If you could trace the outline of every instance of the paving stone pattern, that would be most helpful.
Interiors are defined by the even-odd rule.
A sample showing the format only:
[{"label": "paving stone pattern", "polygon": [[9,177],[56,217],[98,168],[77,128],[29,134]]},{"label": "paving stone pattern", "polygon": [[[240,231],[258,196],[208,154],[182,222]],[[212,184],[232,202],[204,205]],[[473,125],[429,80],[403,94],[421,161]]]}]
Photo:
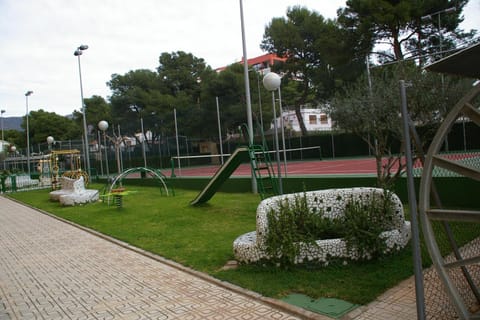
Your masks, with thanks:
[{"label": "paving stone pattern", "polygon": [[[153,258],[97,236],[8,199],[0,195],[0,320],[23,319],[214,319],[332,319],[327,317],[283,304],[237,287],[233,291],[218,281],[194,272],[187,272],[160,258]],[[412,277],[394,288],[390,289],[369,305],[359,307],[340,319],[344,320],[393,320],[416,319],[416,311]]]},{"label": "paving stone pattern", "polygon": [[117,245],[0,196],[0,320],[9,319],[298,319],[296,317],[250,296],[226,289],[211,282]]}]

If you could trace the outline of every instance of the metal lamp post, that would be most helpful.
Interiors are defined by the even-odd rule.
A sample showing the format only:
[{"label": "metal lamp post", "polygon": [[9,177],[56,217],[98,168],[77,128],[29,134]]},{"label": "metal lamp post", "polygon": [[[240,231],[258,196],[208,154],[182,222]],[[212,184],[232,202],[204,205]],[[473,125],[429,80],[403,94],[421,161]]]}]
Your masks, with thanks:
[{"label": "metal lamp post", "polygon": [[[2,109],[0,112],[1,130],[2,149],[2,152],[6,153],[4,142],[4,132],[3,119],[3,115],[5,112],[6,111]],[[4,155],[3,168],[5,171],[6,169],[6,163],[5,161],[6,155]]]},{"label": "metal lamp post", "polygon": [[3,115],[6,111],[2,109],[0,112],[1,126],[1,138],[3,142],[4,140],[4,130],[3,119]]},{"label": "metal lamp post", "polygon": [[219,141],[219,145],[221,158],[221,162],[222,166],[224,164],[223,153],[223,148],[222,137],[221,128],[220,115],[219,108],[219,104],[218,95],[216,98],[217,120],[218,126]]},{"label": "metal lamp post", "polygon": [[33,95],[33,91],[28,91],[25,93],[26,101],[26,128],[27,148],[27,168],[28,176],[30,176],[30,148],[29,129],[29,117],[28,102],[28,98],[32,93]]},{"label": "metal lamp post", "polygon": [[146,151],[145,144],[146,136],[144,132],[143,120],[143,116],[141,110],[141,108],[135,105],[131,105],[133,106],[130,106],[130,110],[134,111],[138,113],[140,117],[141,130],[142,136],[142,155],[145,169],[147,166],[146,155]]},{"label": "metal lamp post", "polygon": [[[252,113],[249,78],[248,75],[248,62],[246,44],[245,27],[243,9],[243,4],[242,0],[239,0],[240,10],[241,29],[242,39],[243,59],[244,75],[245,93],[247,112],[247,122],[249,137],[249,145],[253,145],[254,139],[254,135]],[[252,179],[251,180],[252,192],[257,194],[258,190],[257,182],[254,173],[252,169],[251,175]]]},{"label": "metal lamp post", "polygon": [[14,159],[14,168],[18,167],[17,166],[16,163],[17,165],[16,160],[16,145],[15,147],[14,145],[10,147],[10,152],[13,153]]},{"label": "metal lamp post", "polygon": [[271,72],[264,76],[263,81],[264,86],[267,90],[272,92],[273,115],[274,119],[274,136],[277,165],[277,171],[279,183],[279,193],[283,195],[283,190],[281,173],[280,156],[279,148],[278,133],[275,100],[275,93],[274,95],[275,90],[279,89],[281,84],[281,79],[279,75],[275,73]]},{"label": "metal lamp post", "polygon": [[146,140],[146,136],[144,132],[143,120],[143,116],[141,115],[140,114],[141,130],[143,138],[142,143],[142,153],[144,164],[145,169],[147,167],[146,152],[145,142]]},{"label": "metal lamp post", "polygon": [[49,151],[50,151],[55,140],[54,139],[52,136],[48,136],[46,139],[48,146]]},{"label": "metal lamp post", "polygon": [[91,174],[90,169],[89,147],[88,138],[88,132],[86,120],[86,110],[84,102],[83,93],[82,77],[81,70],[80,56],[82,55],[83,51],[88,49],[88,45],[81,45],[74,51],[74,56],[77,56],[78,60],[79,75],[80,81],[80,86],[81,102],[83,118],[84,141],[84,149],[86,168],[87,172],[89,175]]},{"label": "metal lamp post", "polygon": [[106,140],[106,132],[109,126],[108,122],[104,120],[103,120],[98,123],[98,128],[103,132],[105,151],[105,164],[107,176],[107,181],[109,178],[109,173],[108,160],[108,156]]},{"label": "metal lamp post", "polygon": [[[442,56],[443,50],[443,34],[441,26],[441,14],[444,13],[451,13],[456,11],[456,7],[451,7],[446,9],[435,12],[421,17],[421,20],[425,21],[428,20],[432,20],[436,14],[438,18],[437,23],[438,21],[439,41],[439,58],[443,57]],[[442,94],[444,94],[445,82],[443,72],[441,75]],[[445,150],[448,151],[449,149],[448,136],[446,136],[445,141]],[[446,112],[446,107],[444,106],[443,106],[445,110]]]},{"label": "metal lamp post", "polygon": [[426,20],[433,20],[433,18],[436,14],[438,17],[438,22],[439,36],[439,40],[440,56],[442,55],[443,47],[443,35],[441,25],[441,14],[444,13],[451,13],[456,11],[456,7],[451,7],[446,9],[435,12],[421,17],[421,20],[425,21]]},{"label": "metal lamp post", "polygon": [[[55,141],[53,137],[52,136],[48,136],[46,139],[48,145],[48,149],[51,155],[52,144],[53,145]],[[49,169],[48,174],[51,184],[53,181],[52,182],[52,178],[53,176],[51,171]],[[41,174],[42,176],[43,170],[43,165],[42,163]],[[52,187],[56,185],[55,184],[54,182],[52,185]]]},{"label": "metal lamp post", "polygon": [[287,158],[286,154],[285,135],[285,127],[283,114],[282,99],[281,92],[281,88],[279,85],[278,90],[280,118],[281,129],[282,143],[284,162],[284,174],[286,178],[287,176]]}]

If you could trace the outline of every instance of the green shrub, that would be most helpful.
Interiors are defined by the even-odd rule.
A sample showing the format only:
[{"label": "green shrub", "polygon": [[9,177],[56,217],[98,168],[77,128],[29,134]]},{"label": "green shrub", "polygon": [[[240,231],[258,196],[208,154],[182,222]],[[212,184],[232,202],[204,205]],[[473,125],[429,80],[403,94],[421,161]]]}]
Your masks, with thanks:
[{"label": "green shrub", "polygon": [[267,213],[268,229],[266,236],[266,252],[270,256],[272,261],[284,266],[295,264],[295,258],[299,253],[302,243],[307,245],[316,246],[316,240],[321,239],[331,239],[340,237],[344,234],[341,222],[337,219],[331,219],[323,216],[323,211],[313,210],[308,207],[307,199],[305,194],[302,196],[296,195],[292,204],[287,199],[279,200],[277,210],[272,209]]},{"label": "green shrub", "polygon": [[348,200],[345,207],[343,222],[345,226],[345,233],[343,237],[347,244],[348,250],[356,249],[361,257],[367,256],[372,257],[380,256],[385,251],[386,247],[385,241],[379,235],[384,231],[389,230],[392,223],[394,212],[392,205],[391,192],[386,190],[382,196],[374,195],[369,195],[368,201],[356,201],[352,199]]},{"label": "green shrub", "polygon": [[[272,262],[278,265],[287,266],[295,264],[295,258],[299,253],[302,246],[318,246],[316,240],[343,238],[349,251],[357,250],[359,258],[369,258],[381,256],[386,247],[385,241],[379,236],[382,232],[388,230],[393,218],[394,212],[389,190],[381,196],[370,194],[366,195],[364,200],[348,199],[345,208],[344,215],[336,218],[325,217],[323,210],[309,208],[306,194],[295,196],[292,204],[286,199],[278,200],[277,209],[271,209],[267,214],[268,230],[266,236],[266,251]],[[336,201],[344,201],[340,198]]]}]

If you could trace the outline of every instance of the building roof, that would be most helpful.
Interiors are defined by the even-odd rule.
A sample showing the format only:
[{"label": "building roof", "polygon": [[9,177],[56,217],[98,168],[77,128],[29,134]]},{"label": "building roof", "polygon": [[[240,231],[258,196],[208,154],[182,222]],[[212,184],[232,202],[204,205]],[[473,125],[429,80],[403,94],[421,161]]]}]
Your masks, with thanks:
[{"label": "building roof", "polygon": [[[273,66],[276,61],[280,62],[284,62],[288,59],[279,57],[275,54],[271,53],[267,54],[266,54],[259,56],[253,58],[247,59],[247,63],[250,67],[251,66],[263,64],[265,68],[266,67]],[[221,67],[214,69],[218,72],[225,70],[228,67],[227,66]],[[242,59],[239,63],[243,64],[243,57]]]},{"label": "building roof", "polygon": [[[267,66],[274,65],[275,61],[284,62],[288,59],[284,58],[281,58],[276,55],[277,54],[273,54],[269,53],[271,54],[267,54],[256,57],[255,58],[247,59],[247,62],[249,66],[255,65],[263,63],[266,63]],[[242,64],[243,62],[243,58],[241,62]]]},{"label": "building roof", "polygon": [[478,63],[480,60],[480,43],[478,43],[469,47],[468,47],[448,56],[437,61],[425,67],[429,71],[458,75],[466,77],[476,78],[480,78],[480,63]]}]

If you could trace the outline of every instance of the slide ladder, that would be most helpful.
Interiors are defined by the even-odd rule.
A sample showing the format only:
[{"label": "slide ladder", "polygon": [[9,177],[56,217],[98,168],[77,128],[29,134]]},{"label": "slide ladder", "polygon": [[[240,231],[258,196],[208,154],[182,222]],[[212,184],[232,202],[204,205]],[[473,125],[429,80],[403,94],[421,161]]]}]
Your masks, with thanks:
[{"label": "slide ladder", "polygon": [[[262,133],[262,145],[250,145],[247,147],[239,147],[234,152],[220,168],[216,172],[207,184],[194,200],[189,203],[192,205],[198,205],[207,202],[219,190],[222,185],[233,173],[241,164],[250,161],[251,166],[254,177],[257,184],[257,191],[262,199],[279,194],[278,180],[276,179],[272,164],[268,153],[265,140]],[[248,131],[245,124],[245,130],[248,136]]]},{"label": "slide ladder", "polygon": [[275,176],[272,164],[268,153],[263,146],[259,145],[250,145],[249,148],[249,153],[251,166],[257,183],[257,190],[260,195],[262,199],[279,194],[278,187],[278,182]]}]

